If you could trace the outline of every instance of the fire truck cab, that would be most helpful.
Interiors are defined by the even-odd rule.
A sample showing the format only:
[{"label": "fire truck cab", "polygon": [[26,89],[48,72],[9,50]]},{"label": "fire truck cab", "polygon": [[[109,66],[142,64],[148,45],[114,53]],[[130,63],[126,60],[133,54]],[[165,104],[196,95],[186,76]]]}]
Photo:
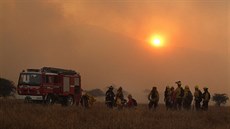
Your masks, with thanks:
[{"label": "fire truck cab", "polygon": [[26,101],[35,100],[42,100],[43,102],[47,104],[60,103],[63,105],[73,105],[74,103],[79,104],[80,99],[81,95],[81,75],[73,70],[69,70],[57,68],[48,67],[44,67],[40,69],[28,69],[25,71],[23,70],[20,74],[17,89],[19,95],[26,95],[25,99]]}]

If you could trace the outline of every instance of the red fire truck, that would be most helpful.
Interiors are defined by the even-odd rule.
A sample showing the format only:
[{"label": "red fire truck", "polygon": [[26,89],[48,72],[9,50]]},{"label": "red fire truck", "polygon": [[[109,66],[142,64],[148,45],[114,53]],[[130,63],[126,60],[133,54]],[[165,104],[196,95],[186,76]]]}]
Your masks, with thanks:
[{"label": "red fire truck", "polygon": [[25,101],[41,100],[45,103],[47,104],[60,103],[63,105],[73,105],[74,103],[78,104],[80,100],[81,94],[81,75],[73,70],[69,70],[57,68],[48,67],[44,67],[40,69],[31,69],[23,70],[20,74],[17,89],[19,95],[25,95]]}]

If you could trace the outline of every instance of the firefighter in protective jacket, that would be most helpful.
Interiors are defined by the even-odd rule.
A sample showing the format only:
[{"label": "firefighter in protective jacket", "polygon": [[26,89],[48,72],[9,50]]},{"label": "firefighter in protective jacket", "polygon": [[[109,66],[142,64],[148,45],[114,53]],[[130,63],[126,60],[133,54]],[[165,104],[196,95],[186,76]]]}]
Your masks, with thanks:
[{"label": "firefighter in protective jacket", "polygon": [[115,99],[116,107],[117,105],[118,109],[122,109],[126,102],[126,100],[124,98],[122,87],[119,87],[116,94]]},{"label": "firefighter in protective jacket", "polygon": [[181,110],[183,97],[184,95],[184,90],[181,86],[181,84],[182,86],[181,81],[176,81],[178,82],[175,82],[178,86],[175,91],[175,92],[176,97],[175,108]]},{"label": "firefighter in protective jacket", "polygon": [[159,99],[159,94],[156,87],[153,87],[149,95],[148,96],[148,100],[150,101],[148,107],[149,105],[149,109],[151,109],[154,104],[154,109],[156,109],[158,105]]},{"label": "firefighter in protective jacket", "polygon": [[171,108],[171,102],[170,104],[171,98],[171,90],[169,86],[166,86],[166,88],[164,94],[164,99],[165,105],[167,110]]},{"label": "firefighter in protective jacket", "polygon": [[204,89],[204,93],[202,94],[203,102],[202,109],[204,110],[208,110],[208,105],[210,98],[210,94],[207,87],[202,88]]},{"label": "firefighter in protective jacket", "polygon": [[111,86],[110,86],[106,93],[106,99],[105,97],[107,107],[112,108],[113,108],[115,100],[114,99],[115,95],[113,91],[113,87]]},{"label": "firefighter in protective jacket", "polygon": [[193,98],[193,96],[189,88],[190,87],[186,85],[184,90],[183,103],[183,108],[187,110],[190,110],[191,109],[191,105]]},{"label": "firefighter in protective jacket", "polygon": [[201,109],[201,104],[200,104],[202,100],[202,92],[200,91],[198,86],[195,86],[194,98],[195,104],[195,108],[197,111]]}]

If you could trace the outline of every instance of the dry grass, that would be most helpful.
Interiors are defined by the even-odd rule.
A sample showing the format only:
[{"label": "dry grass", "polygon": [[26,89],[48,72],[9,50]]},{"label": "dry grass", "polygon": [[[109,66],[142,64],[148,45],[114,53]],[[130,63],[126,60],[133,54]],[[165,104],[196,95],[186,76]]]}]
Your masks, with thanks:
[{"label": "dry grass", "polygon": [[139,105],[136,110],[130,110],[126,109],[120,111],[107,109],[104,104],[97,103],[90,109],[83,109],[83,108],[74,106],[70,107],[63,107],[60,105],[45,106],[40,104],[25,104],[21,101],[17,100],[0,100],[0,129],[155,129],[220,129],[230,129],[230,107],[215,108],[217,107],[211,107],[209,111],[205,112],[187,111],[166,111],[162,105],[157,111],[151,111],[147,109],[147,105]]}]

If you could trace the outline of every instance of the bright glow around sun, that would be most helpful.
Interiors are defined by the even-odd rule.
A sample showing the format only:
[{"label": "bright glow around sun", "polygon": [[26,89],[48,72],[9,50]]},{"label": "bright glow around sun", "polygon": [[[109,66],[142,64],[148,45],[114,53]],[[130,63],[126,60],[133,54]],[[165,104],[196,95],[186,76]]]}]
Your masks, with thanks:
[{"label": "bright glow around sun", "polygon": [[162,47],[164,45],[163,42],[164,41],[162,37],[163,36],[158,35],[155,35],[151,36],[148,42],[153,46],[156,47]]}]

